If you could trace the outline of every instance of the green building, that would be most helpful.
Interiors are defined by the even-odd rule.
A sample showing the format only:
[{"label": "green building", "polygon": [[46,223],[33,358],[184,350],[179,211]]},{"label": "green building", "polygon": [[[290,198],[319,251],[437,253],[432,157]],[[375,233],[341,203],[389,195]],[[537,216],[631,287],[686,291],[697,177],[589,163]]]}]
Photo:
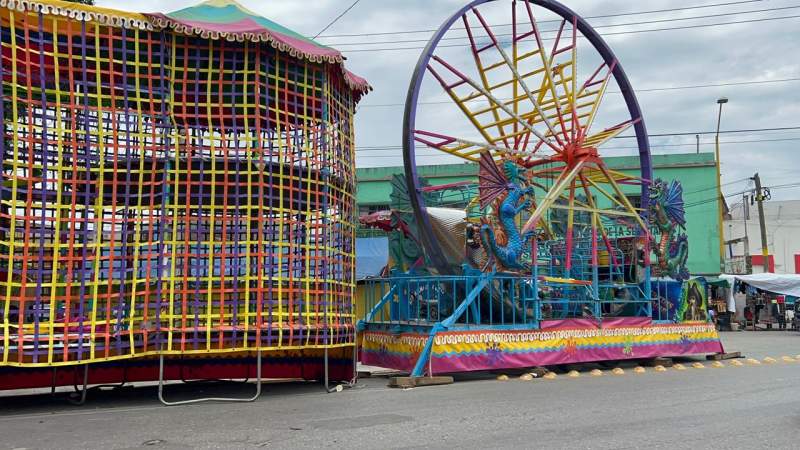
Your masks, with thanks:
[{"label": "green building", "polygon": [[[680,181],[683,187],[686,212],[686,233],[689,239],[690,247],[687,266],[692,275],[715,275],[720,273],[719,234],[720,218],[718,212],[716,166],[713,153],[689,153],[685,154],[653,155],[654,178]],[[394,174],[403,173],[403,167],[357,168],[358,191],[357,198],[360,215],[389,208],[391,188],[390,181]],[[422,166],[418,167],[419,175],[427,179],[432,185],[436,185],[475,180],[478,168],[474,163]],[[638,175],[638,155],[627,157],[610,157],[604,159],[609,168],[634,175]],[[632,203],[637,207],[640,203],[640,188],[636,186],[624,186]]]}]

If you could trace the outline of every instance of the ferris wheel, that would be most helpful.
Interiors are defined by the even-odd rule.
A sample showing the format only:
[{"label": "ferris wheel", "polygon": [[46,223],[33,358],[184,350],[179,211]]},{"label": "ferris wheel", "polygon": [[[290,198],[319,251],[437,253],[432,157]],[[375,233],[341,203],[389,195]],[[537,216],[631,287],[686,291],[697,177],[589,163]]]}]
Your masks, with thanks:
[{"label": "ferris wheel", "polygon": [[[518,239],[541,230],[550,232],[549,217],[556,211],[567,217],[561,238],[571,252],[576,214],[588,215],[594,239],[611,247],[604,223],[610,218],[626,219],[647,234],[648,192],[652,171],[646,127],[634,91],[619,61],[604,40],[586,21],[564,5],[552,0],[475,0],[454,14],[436,31],[419,58],[410,85],[404,112],[403,146],[406,181],[419,228],[419,238],[432,264],[443,269],[448,264],[429,216],[417,169],[424,155],[436,154],[477,164],[481,169],[480,208],[487,208],[491,200],[506,193],[504,167],[524,172],[525,185],[539,193],[522,206],[529,210],[518,224]],[[628,154],[633,162],[623,171],[608,167],[605,157]],[[624,135],[634,138],[636,145],[622,148],[608,145],[611,140]],[[635,205],[628,199],[632,188],[639,191],[641,202]],[[607,106],[609,95],[617,97]]]}]

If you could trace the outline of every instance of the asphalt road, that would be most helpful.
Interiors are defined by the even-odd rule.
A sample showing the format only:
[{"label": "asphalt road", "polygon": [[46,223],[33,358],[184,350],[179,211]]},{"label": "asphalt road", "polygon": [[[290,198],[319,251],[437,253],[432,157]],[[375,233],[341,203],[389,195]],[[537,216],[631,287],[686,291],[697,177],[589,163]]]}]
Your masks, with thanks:
[{"label": "asphalt road", "polygon": [[[760,359],[769,356],[779,359],[777,363],[713,368],[707,362],[705,369],[690,368],[638,374],[627,368],[622,376],[606,371],[598,378],[584,371],[578,379],[559,375],[556,380],[496,381],[493,375],[473,376],[451,385],[401,390],[387,388],[385,378],[362,379],[357,388],[326,395],[318,385],[297,383],[267,385],[259,401],[247,404],[201,404],[178,407],[161,407],[152,385],[114,392],[92,392],[87,406],[73,407],[43,394],[0,398],[0,448],[122,449],[131,448],[177,449],[182,448],[340,448],[651,448],[800,448],[800,362],[781,362],[782,355],[800,355],[800,334],[792,332],[723,333],[726,349]],[[246,394],[253,386],[210,386],[205,394],[223,395]],[[180,386],[172,386],[172,395],[194,394]]]}]

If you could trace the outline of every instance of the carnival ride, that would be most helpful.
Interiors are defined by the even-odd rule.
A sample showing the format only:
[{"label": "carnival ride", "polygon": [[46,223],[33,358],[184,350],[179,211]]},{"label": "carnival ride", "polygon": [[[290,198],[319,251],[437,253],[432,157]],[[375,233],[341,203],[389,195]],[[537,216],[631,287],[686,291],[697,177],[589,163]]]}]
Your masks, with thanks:
[{"label": "carnival ride", "polygon": [[[718,336],[695,303],[687,316],[687,305],[663,305],[662,287],[653,275],[681,280],[687,279],[688,240],[680,231],[685,222],[680,184],[653,179],[647,131],[634,91],[611,49],[586,21],[560,3],[548,0],[476,0],[459,10],[442,25],[427,44],[414,70],[405,108],[403,135],[405,183],[393,182],[392,211],[361,222],[391,230],[393,265],[390,277],[367,281],[369,312],[360,323],[363,363],[406,370],[414,375],[589,361],[722,352]],[[472,164],[477,168],[474,180],[436,186],[417,176],[418,154],[431,151]],[[630,130],[637,145],[625,170],[609,169],[604,159],[616,150],[606,144]],[[602,107],[611,86],[622,99],[615,107]],[[621,237],[607,232],[612,224],[625,224],[630,233]],[[424,106],[435,97],[436,113],[426,113]],[[546,31],[541,23],[556,24]]]},{"label": "carnival ride", "polygon": [[52,0],[0,1],[0,27],[3,136],[0,229],[0,390],[76,384],[82,402],[89,384],[217,378],[258,378],[264,377],[349,380],[354,376],[355,326],[352,310],[354,253],[354,155],[353,116],[356,103],[370,88],[366,81],[345,70],[341,54],[252,13],[231,0],[213,0],[169,14],[137,14]]}]

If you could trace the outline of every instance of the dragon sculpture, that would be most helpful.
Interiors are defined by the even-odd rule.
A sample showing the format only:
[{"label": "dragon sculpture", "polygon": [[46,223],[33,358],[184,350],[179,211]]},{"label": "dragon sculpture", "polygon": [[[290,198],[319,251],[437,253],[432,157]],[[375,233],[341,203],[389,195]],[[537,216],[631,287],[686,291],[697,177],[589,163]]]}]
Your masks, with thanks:
[{"label": "dragon sculpture", "polygon": [[675,180],[668,182],[657,178],[650,187],[650,206],[652,223],[658,228],[660,236],[653,247],[658,261],[658,266],[661,272],[679,281],[688,280],[689,274],[686,264],[689,250],[687,234],[680,232],[685,226],[685,214],[683,198],[683,190],[681,184]]},{"label": "dragon sculpture", "polygon": [[[422,246],[417,238],[417,227],[403,175],[395,174],[391,181],[392,191],[390,195],[391,203],[390,210],[384,210],[365,215],[359,218],[361,225],[367,228],[379,229],[387,233],[389,244],[389,249],[391,264],[388,270],[404,273],[412,269],[424,271],[424,254]],[[420,179],[421,186],[426,186],[430,185],[426,179]],[[431,201],[430,197],[425,199]]]},{"label": "dragon sculpture", "polygon": [[503,161],[501,170],[488,152],[482,152],[479,163],[480,167],[479,177],[480,201],[480,207],[484,210],[493,202],[505,194],[495,211],[499,226],[506,238],[506,245],[501,245],[498,241],[494,228],[489,223],[484,223],[480,229],[481,241],[487,253],[491,253],[502,266],[511,270],[525,270],[529,268],[520,259],[534,232],[521,234],[516,222],[517,216],[532,205],[532,197],[535,189],[531,186],[526,187],[522,186],[522,177],[518,166],[511,161]]}]

